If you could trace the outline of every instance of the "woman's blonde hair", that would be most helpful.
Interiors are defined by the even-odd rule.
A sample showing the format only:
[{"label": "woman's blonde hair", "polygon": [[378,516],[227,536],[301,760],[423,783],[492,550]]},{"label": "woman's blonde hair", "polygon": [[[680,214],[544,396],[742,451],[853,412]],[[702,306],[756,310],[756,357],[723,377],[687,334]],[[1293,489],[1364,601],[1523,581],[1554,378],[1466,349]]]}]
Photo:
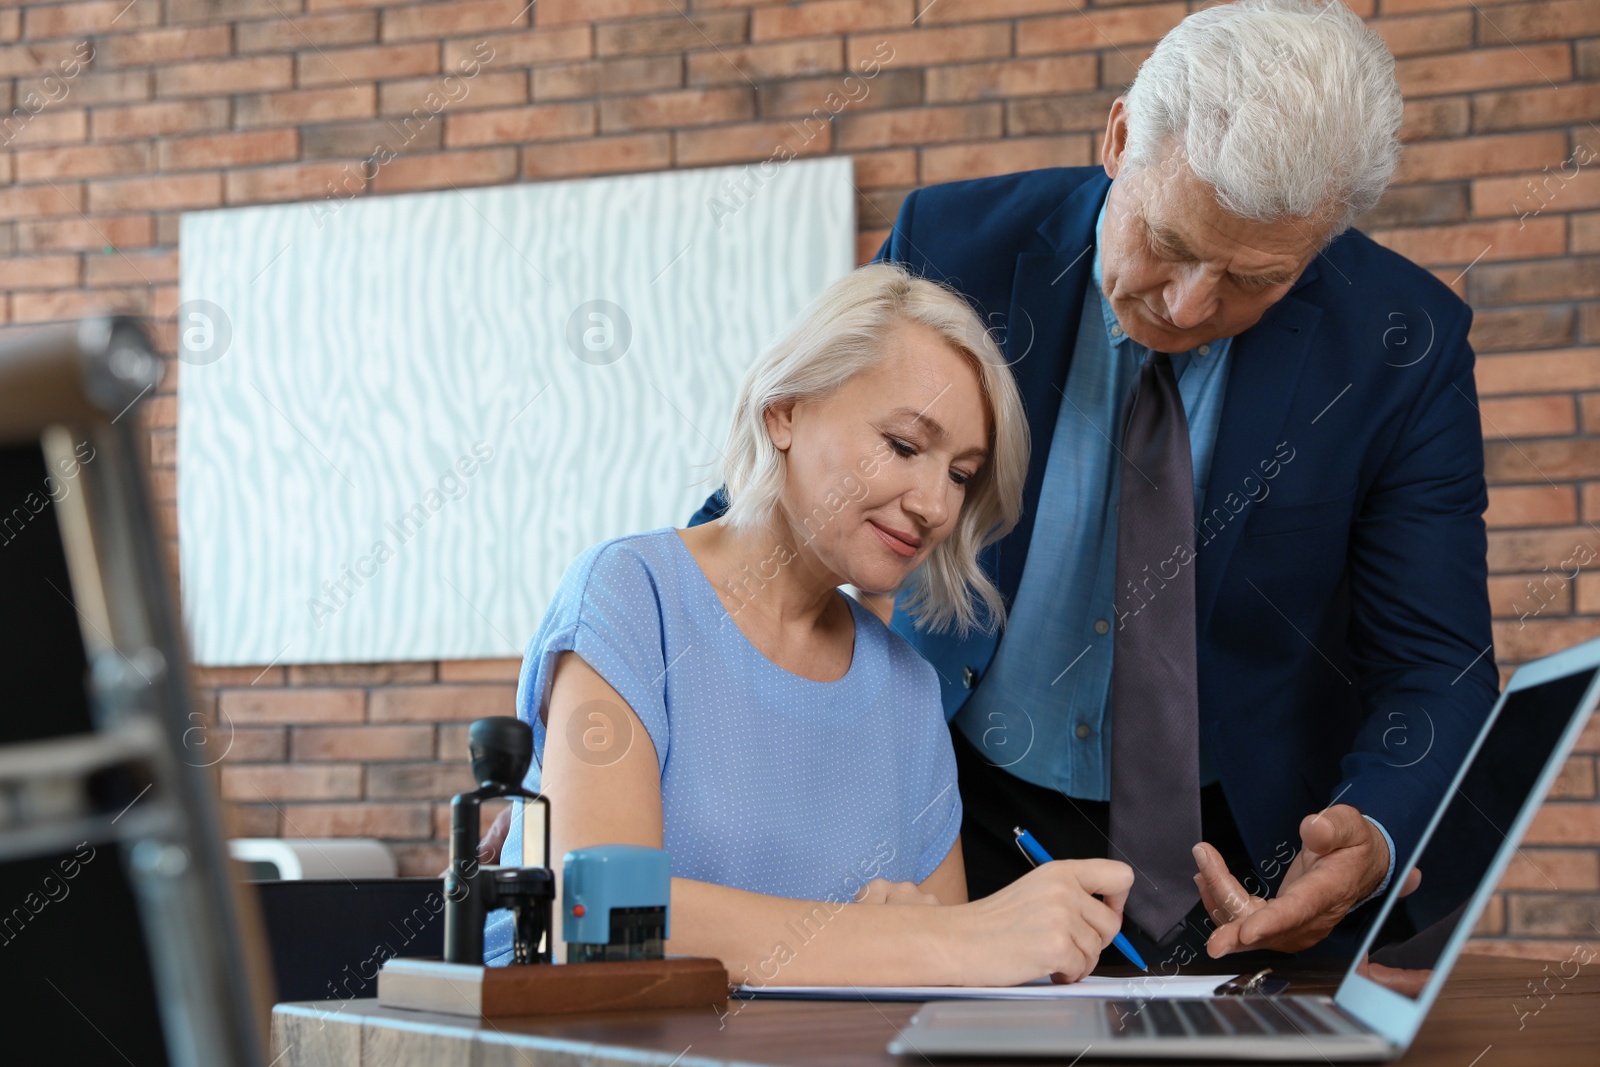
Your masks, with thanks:
[{"label": "woman's blonde hair", "polygon": [[960,293],[945,285],[915,275],[899,264],[880,262],[860,266],[831,285],[799,314],[791,331],[749,370],[741,387],[733,415],[723,473],[729,505],[724,519],[735,528],[752,529],[772,522],[787,478],[786,456],[772,443],[764,417],[767,410],[789,401],[826,399],[853,376],[879,364],[889,332],[900,323],[918,323],[934,329],[976,368],[990,415],[989,456],[970,481],[953,531],[907,579],[905,610],[920,625],[939,632],[952,626],[962,638],[976,625],[992,632],[1006,617],[1001,594],[977,561],[980,550],[1007,534],[1018,521],[1030,450],[1029,431],[1020,395],[1007,363],[976,311]]}]

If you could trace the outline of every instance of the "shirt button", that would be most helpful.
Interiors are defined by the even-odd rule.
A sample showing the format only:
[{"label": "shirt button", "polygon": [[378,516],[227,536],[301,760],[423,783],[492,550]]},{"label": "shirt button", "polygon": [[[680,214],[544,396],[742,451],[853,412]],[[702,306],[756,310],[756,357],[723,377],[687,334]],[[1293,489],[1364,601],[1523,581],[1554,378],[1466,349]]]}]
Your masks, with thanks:
[{"label": "shirt button", "polygon": [[1085,723],[1079,723],[1076,728],[1075,733],[1078,739],[1085,739],[1089,737],[1092,729]]},{"label": "shirt button", "polygon": [[1109,622],[1105,619],[1095,620],[1094,629],[1097,634],[1103,635],[1109,632],[1110,628]]},{"label": "shirt button", "polygon": [[1208,355],[1210,351],[1210,348],[1208,344],[1201,344],[1197,350],[1200,355]]},{"label": "shirt button", "polygon": [[1110,331],[1113,337],[1121,337],[1123,333],[1122,328],[1118,325],[1113,325]]}]

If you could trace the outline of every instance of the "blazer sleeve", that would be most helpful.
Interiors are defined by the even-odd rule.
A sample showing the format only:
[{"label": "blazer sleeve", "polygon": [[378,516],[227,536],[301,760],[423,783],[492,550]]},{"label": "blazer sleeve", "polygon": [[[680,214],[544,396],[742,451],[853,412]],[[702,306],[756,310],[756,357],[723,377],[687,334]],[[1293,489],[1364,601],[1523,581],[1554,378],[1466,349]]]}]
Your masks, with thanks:
[{"label": "blazer sleeve", "polygon": [[1474,354],[1466,338],[1473,314],[1468,307],[1443,335],[1443,347],[1389,453],[1378,469],[1355,521],[1349,552],[1351,611],[1348,648],[1357,669],[1365,717],[1352,750],[1340,761],[1341,779],[1329,801],[1353,805],[1390,832],[1399,861],[1405,863],[1496,700],[1499,688],[1487,590],[1484,451],[1473,373]]}]

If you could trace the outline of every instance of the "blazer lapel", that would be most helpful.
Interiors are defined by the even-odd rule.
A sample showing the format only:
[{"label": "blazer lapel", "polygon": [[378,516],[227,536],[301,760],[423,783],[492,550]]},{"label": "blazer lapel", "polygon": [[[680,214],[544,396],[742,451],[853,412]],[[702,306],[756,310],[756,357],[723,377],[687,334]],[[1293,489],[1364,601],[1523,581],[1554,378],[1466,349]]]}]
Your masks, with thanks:
[{"label": "blazer lapel", "polygon": [[1018,525],[999,545],[997,584],[1008,605],[1014,602],[1024,567],[1053,434],[1060,406],[1093,262],[1094,221],[1111,181],[1102,171],[1079,185],[1038,228],[1033,247],[1016,256],[1004,348],[1020,390],[1033,443]]},{"label": "blazer lapel", "polygon": [[1263,462],[1272,460],[1322,312],[1319,307],[1292,294],[1318,275],[1314,259],[1289,293],[1270,308],[1256,324],[1233,339],[1224,403],[1196,539],[1196,594],[1197,632],[1202,640],[1224,574],[1250,510],[1246,477],[1261,479]]}]

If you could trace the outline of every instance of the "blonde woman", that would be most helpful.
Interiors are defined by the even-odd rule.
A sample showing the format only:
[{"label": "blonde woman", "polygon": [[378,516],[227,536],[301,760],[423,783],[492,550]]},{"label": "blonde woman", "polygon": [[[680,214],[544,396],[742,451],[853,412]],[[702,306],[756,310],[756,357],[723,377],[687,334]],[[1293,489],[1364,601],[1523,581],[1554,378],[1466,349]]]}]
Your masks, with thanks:
[{"label": "blonde woman", "polygon": [[[529,777],[552,800],[552,856],[603,842],[664,847],[673,870],[670,953],[719,957],[737,982],[793,984],[1011,984],[1051,974],[1073,981],[1088,973],[1119,928],[1132,870],[1103,859],[1053,862],[988,898],[968,903],[959,836],[962,809],[935,669],[840,585],[881,597],[909,582],[909,611],[928,625],[962,630],[1000,623],[1004,606],[976,554],[1015,526],[1028,460],[1027,423],[1011,373],[975,311],[950,289],[882,262],[861,267],[832,285],[802,314],[796,328],[747,373],[732,421],[724,472],[731,507],[720,520],[684,530],[667,527],[598,543],[573,561],[541,626],[527,647],[517,696],[518,714],[533,725],[538,765]],[[499,963],[509,938],[503,925],[489,930],[487,960]],[[506,854],[520,854],[514,827]]]}]

